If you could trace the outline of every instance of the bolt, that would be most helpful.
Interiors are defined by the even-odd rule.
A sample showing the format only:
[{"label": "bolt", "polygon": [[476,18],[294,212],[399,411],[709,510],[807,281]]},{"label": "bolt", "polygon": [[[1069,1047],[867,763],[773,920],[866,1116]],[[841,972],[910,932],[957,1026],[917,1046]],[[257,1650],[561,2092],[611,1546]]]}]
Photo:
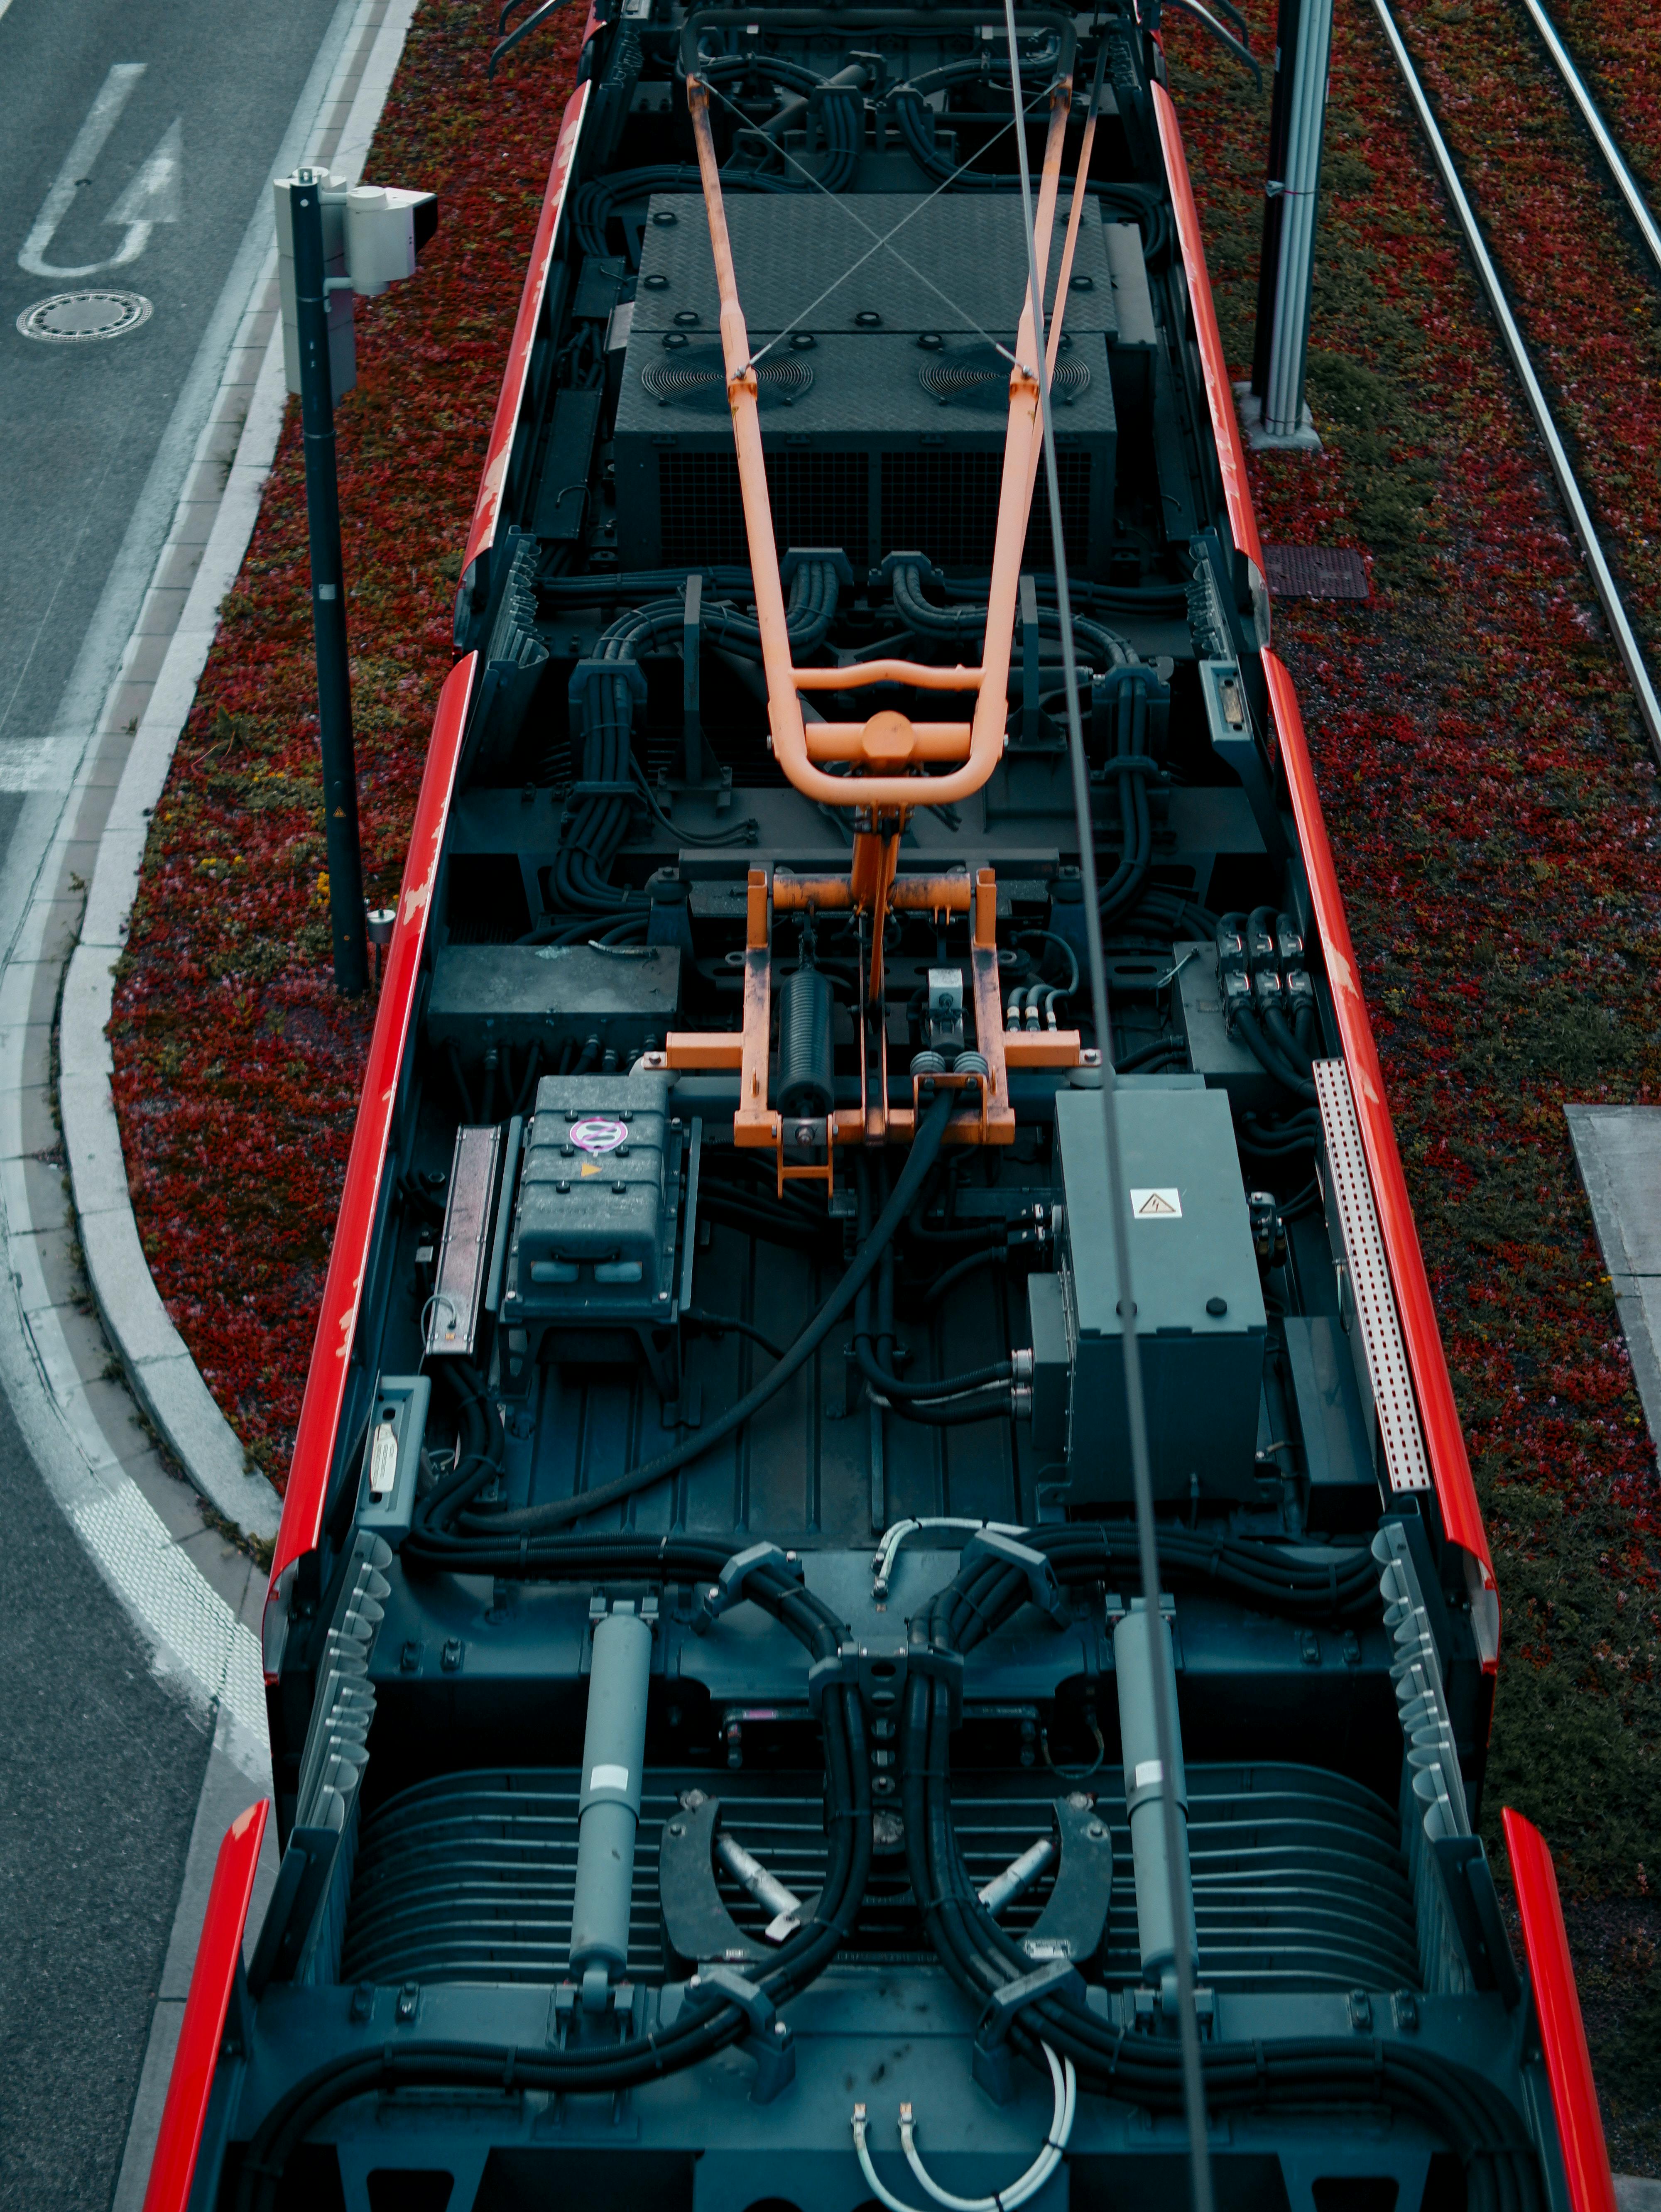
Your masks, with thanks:
[{"label": "bolt", "polygon": [[794,1140],[800,1146],[805,1146],[812,1141],[814,1133],[812,1125],[807,1123],[798,1123],[795,1127]]}]

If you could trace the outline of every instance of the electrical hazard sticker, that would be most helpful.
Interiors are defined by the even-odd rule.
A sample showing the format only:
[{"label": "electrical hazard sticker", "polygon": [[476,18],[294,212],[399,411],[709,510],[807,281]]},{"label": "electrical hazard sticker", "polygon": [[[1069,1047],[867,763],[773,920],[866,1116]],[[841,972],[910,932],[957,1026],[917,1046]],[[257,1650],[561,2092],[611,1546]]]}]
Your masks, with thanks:
[{"label": "electrical hazard sticker", "polygon": [[1183,1211],[1179,1189],[1174,1187],[1153,1188],[1132,1188],[1129,1194],[1133,1218],[1136,1220],[1159,1220],[1181,1218]]},{"label": "electrical hazard sticker", "polygon": [[597,1115],[586,1118],[573,1124],[569,1130],[569,1140],[577,1149],[593,1155],[602,1155],[611,1152],[626,1142],[628,1136],[627,1125],[619,1120]]}]

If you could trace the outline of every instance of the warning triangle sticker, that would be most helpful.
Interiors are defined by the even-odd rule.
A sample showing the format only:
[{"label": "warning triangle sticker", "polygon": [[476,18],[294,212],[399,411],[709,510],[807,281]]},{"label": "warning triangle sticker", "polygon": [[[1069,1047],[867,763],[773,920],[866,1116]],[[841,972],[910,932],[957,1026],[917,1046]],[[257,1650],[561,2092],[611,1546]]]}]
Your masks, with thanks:
[{"label": "warning triangle sticker", "polygon": [[1179,1190],[1174,1188],[1131,1189],[1130,1194],[1132,1214],[1135,1219],[1175,1219],[1182,1217],[1182,1206]]}]

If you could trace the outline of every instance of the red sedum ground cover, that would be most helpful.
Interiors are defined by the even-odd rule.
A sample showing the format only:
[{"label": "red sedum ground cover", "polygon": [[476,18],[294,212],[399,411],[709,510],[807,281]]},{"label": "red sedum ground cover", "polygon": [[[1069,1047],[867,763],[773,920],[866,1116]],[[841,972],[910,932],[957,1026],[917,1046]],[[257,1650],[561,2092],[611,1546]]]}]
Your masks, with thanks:
[{"label": "red sedum ground cover", "polygon": [[[338,1000],[331,981],[299,410],[292,401],[257,529],[222,624],[151,831],[113,1020],[118,1108],[140,1232],[158,1287],[214,1394],[252,1455],[280,1486],[287,1470],[371,1026],[372,1007]],[[338,409],[341,499],[366,887],[376,904],[396,894],[437,691],[450,663],[451,610],[482,459],[562,109],[572,87],[584,16],[570,9],[485,82],[496,0],[422,0],[374,143],[367,174],[436,190],[441,226],[413,281],[356,308],[358,386]]]},{"label": "red sedum ground cover", "polygon": [[[1277,604],[1276,640],[1298,683],[1499,1577],[1506,1629],[1484,1822],[1494,1850],[1502,1798],[1544,1826],[1563,1875],[1617,2166],[1661,2171],[1661,1919],[1649,1900],[1660,1884],[1661,1623],[1657,1471],[1561,1111],[1565,1099],[1661,1100],[1661,1047],[1654,1021],[1661,896],[1661,788],[1516,387],[1366,0],[1338,0],[1311,349],[1311,393],[1325,452],[1254,460],[1253,494],[1269,542],[1351,544],[1374,555],[1369,605]],[[1521,14],[1478,0],[1416,14],[1408,36],[1475,145],[1479,208],[1554,374],[1577,389],[1600,503],[1629,524],[1628,576],[1643,582],[1661,411],[1649,388],[1653,303],[1625,267],[1584,272],[1536,206],[1512,228],[1531,168],[1548,196],[1575,200],[1573,132],[1554,113],[1541,131],[1524,131],[1537,71]],[[1167,36],[1230,362],[1248,373],[1261,217],[1265,103],[1179,20]]]}]

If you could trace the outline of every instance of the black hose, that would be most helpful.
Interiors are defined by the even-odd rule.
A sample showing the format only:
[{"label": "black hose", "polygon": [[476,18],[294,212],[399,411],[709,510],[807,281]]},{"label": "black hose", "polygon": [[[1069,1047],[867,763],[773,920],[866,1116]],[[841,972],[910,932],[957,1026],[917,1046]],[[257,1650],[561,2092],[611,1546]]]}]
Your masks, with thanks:
[{"label": "black hose", "polygon": [[[527,2088],[556,2094],[615,2093],[710,2057],[750,2031],[747,2013],[714,1990],[691,1993],[672,2026],[618,2041],[530,2050],[417,2039],[326,2063],[289,2088],[259,2119],[243,2156],[234,2200],[238,2212],[273,2212],[290,2156],[313,2128],[331,2112],[356,2098],[400,2087],[472,2087],[514,2095]],[[825,1881],[807,1918],[752,1979],[776,2008],[799,1994],[829,1965],[854,1923],[867,1882],[872,1855],[872,1805],[866,1724],[858,1687],[831,1685],[822,1708],[829,1841]],[[563,1538],[538,1561],[538,1571],[549,1579],[583,1583],[611,1576],[660,1583],[710,1580],[726,1565],[730,1547],[700,1538]],[[741,1580],[736,1595],[757,1602],[798,1638],[815,1662],[837,1656],[841,1632],[835,1614],[775,1560],[759,1560]]]},{"label": "black hose", "polygon": [[972,1254],[955,1263],[931,1282],[922,1302],[926,1308],[935,1305],[962,1280],[985,1265],[1006,1265],[1009,1257],[1007,1245],[996,1245]]},{"label": "black hose", "polygon": [[[1457,2063],[1377,2039],[1360,2046],[1354,2036],[1208,2044],[1202,2052],[1207,2105],[1219,2110],[1283,2105],[1378,2105],[1418,2119],[1464,2160],[1472,2203],[1531,2212],[1540,2203],[1537,2168],[1523,2117],[1498,2087]],[[932,1944],[949,1974],[978,2008],[994,1991],[1031,1973],[1031,1962],[1013,1936],[985,1912],[969,1881],[954,1832],[950,1792],[950,1698],[943,1681],[917,1668],[907,1679],[898,1765],[907,1867]],[[1175,2041],[1131,2033],[1094,2015],[1080,2000],[1061,1994],[1037,1998],[1013,2015],[1009,2040],[1031,2063],[1043,2064],[1044,2045],[1076,2066],[1083,2086],[1116,2100],[1166,2112],[1183,2109],[1182,2054]],[[1026,1577],[1019,1570],[983,1557],[975,1559],[911,1621],[911,1642],[921,1652],[965,1654],[1009,1619],[1027,1601]],[[1050,1552],[1108,1538],[1107,1530],[1031,1530],[1027,1541]],[[1173,1539],[1161,1540],[1162,1565]]]},{"label": "black hose", "polygon": [[754,1342],[776,1360],[783,1357],[783,1350],[752,1324],[735,1316],[715,1314],[701,1310],[684,1311],[681,1316],[683,1326],[717,1338],[729,1333],[744,1337]]},{"label": "black hose", "polygon": [[1263,1015],[1263,1027],[1269,1040],[1287,1064],[1305,1079],[1312,1079],[1313,1058],[1309,1049],[1297,1036],[1279,1008],[1269,1008]]},{"label": "black hose", "polygon": [[1234,1013],[1235,1032],[1267,1073],[1293,1095],[1313,1104],[1317,1099],[1313,1080],[1300,1073],[1281,1056],[1251,1010],[1241,1006]]},{"label": "black hose", "polygon": [[892,1238],[940,1150],[958,1093],[943,1091],[930,1106],[919,1126],[907,1162],[867,1242],[861,1247],[830,1297],[765,1377],[703,1430],[676,1448],[594,1488],[567,1498],[507,1512],[462,1512],[459,1517],[469,1530],[484,1537],[552,1530],[607,1508],[672,1474],[739,1429],[800,1370],[849,1307]]}]

